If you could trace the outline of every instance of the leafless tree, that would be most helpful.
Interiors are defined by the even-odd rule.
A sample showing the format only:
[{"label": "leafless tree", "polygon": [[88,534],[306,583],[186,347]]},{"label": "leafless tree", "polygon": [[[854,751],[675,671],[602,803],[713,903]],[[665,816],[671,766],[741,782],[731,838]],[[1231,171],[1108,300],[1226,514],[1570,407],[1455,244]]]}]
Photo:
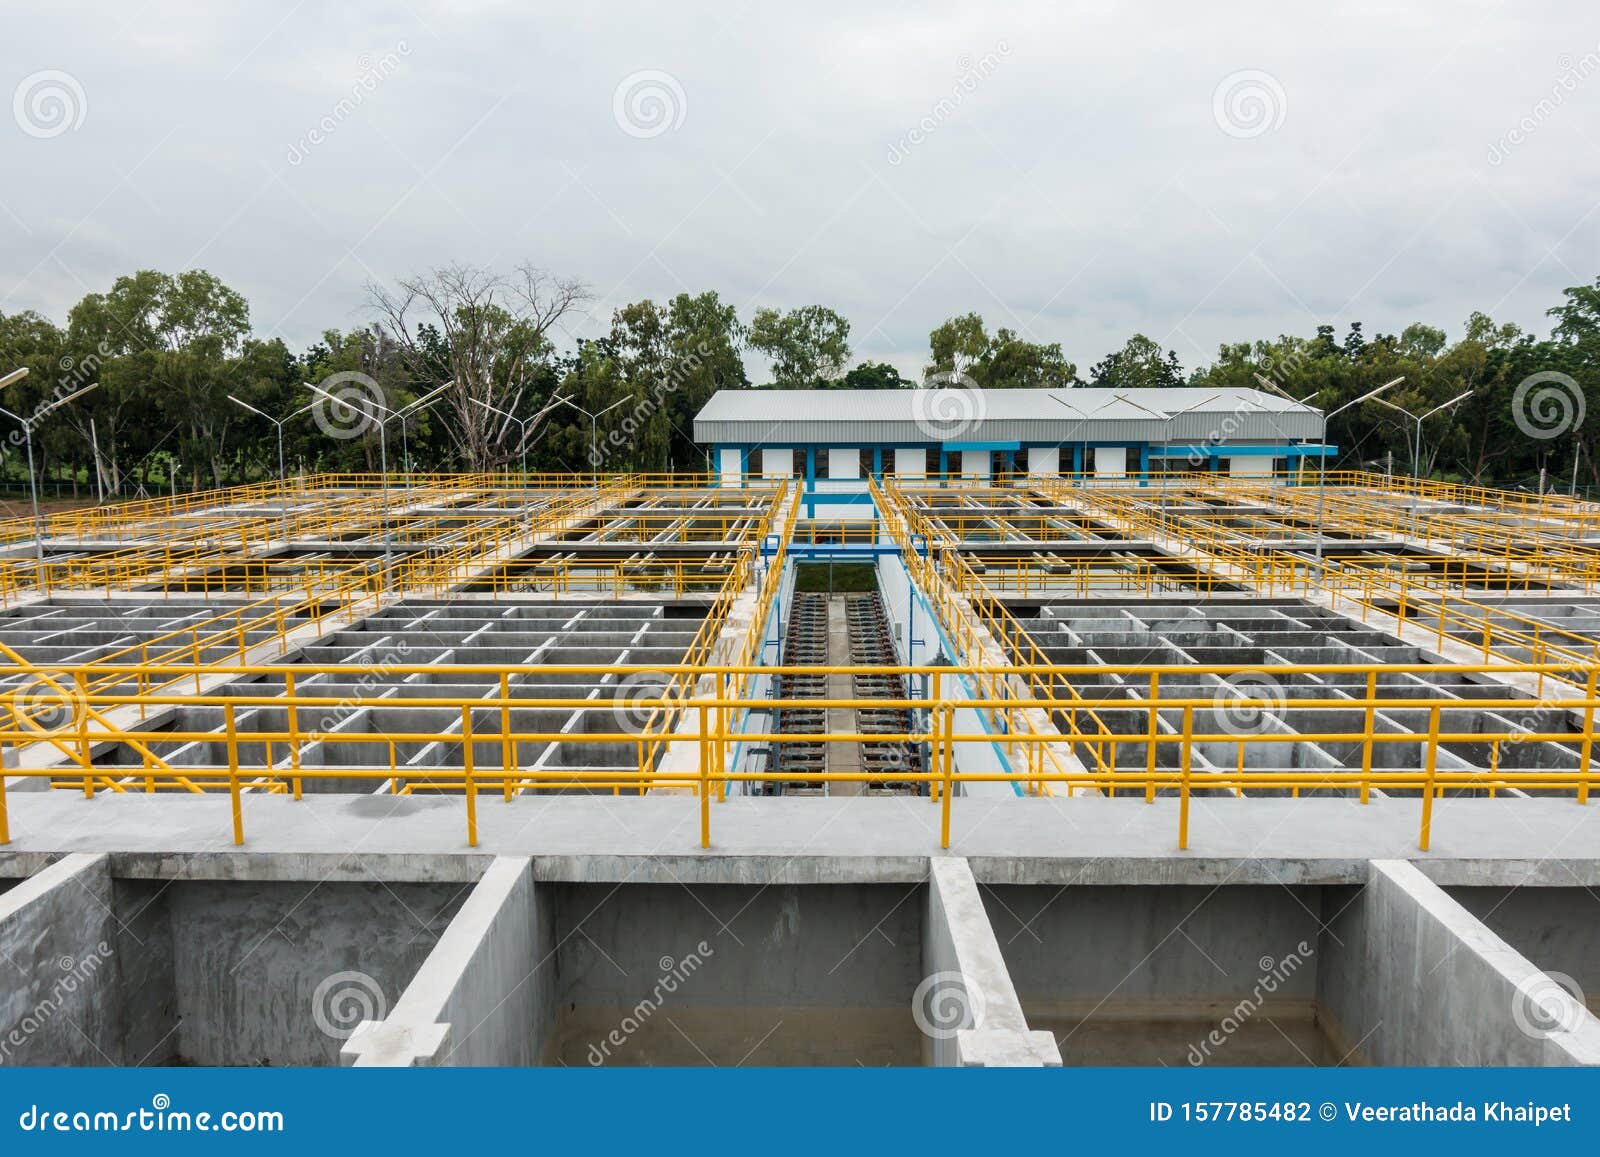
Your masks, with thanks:
[{"label": "leafless tree", "polygon": [[[370,282],[366,290],[421,391],[454,382],[444,396],[447,427],[465,463],[473,470],[495,470],[517,459],[539,435],[555,399],[527,397],[533,373],[554,351],[549,332],[591,296],[582,281],[557,278],[526,262],[507,275],[473,265],[454,263],[398,280],[395,290]],[[444,341],[444,361],[419,336],[418,325],[434,326]],[[532,419],[520,424],[507,421],[484,406]]]}]

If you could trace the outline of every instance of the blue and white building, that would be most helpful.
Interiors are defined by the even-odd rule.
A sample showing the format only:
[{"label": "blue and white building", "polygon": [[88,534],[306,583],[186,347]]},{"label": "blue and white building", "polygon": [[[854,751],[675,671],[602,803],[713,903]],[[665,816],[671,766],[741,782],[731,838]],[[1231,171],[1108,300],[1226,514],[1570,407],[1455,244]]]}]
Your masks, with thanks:
[{"label": "blue and white building", "polygon": [[866,477],[960,475],[981,479],[1005,475],[1080,475],[1092,480],[1135,482],[1158,472],[1200,470],[1258,477],[1297,469],[1303,461],[1334,453],[1324,442],[1322,412],[1263,390],[1184,388],[1122,390],[1101,388],[989,390],[968,389],[832,390],[747,389],[717,392],[694,419],[695,440],[710,449],[713,470],[729,485],[760,477],[804,477],[811,492],[860,490]]}]

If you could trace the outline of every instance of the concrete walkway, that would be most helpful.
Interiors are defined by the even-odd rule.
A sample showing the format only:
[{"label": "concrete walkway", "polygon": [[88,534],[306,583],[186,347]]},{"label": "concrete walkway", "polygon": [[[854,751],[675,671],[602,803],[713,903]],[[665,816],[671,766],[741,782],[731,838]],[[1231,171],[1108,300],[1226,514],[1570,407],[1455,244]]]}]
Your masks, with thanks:
[{"label": "concrete walkway", "polygon": [[133,861],[118,873],[223,878],[471,880],[495,854],[534,856],[540,879],[704,883],[912,882],[925,878],[929,856],[965,855],[982,883],[1133,884],[1359,883],[1371,858],[1411,860],[1438,883],[1600,887],[1600,808],[1557,799],[1437,800],[1431,852],[1417,851],[1418,801],[1377,798],[1367,805],[1336,799],[1193,799],[1189,852],[1176,850],[1177,800],[1037,799],[955,799],[949,853],[938,848],[939,806],[911,797],[731,799],[712,808],[712,848],[698,849],[698,800],[682,797],[522,797],[508,804],[488,794],[479,799],[480,846],[467,847],[464,802],[460,796],[254,796],[244,800],[245,845],[233,847],[227,796],[101,794],[91,801],[64,791],[10,796],[12,844],[0,849],[0,876],[26,876],[68,851],[107,852]]}]

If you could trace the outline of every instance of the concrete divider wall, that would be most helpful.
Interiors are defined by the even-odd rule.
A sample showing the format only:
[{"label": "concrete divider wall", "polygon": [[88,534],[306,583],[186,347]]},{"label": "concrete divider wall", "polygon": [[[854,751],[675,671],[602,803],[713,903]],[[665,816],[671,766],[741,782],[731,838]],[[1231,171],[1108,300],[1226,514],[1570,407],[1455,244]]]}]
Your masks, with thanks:
[{"label": "concrete divider wall", "polygon": [[551,902],[535,883],[531,859],[499,858],[489,867],[386,1019],[362,1025],[341,1050],[341,1061],[359,1066],[526,1066],[538,1063],[555,1018],[555,964]]},{"label": "concrete divider wall", "polygon": [[924,1055],[934,1066],[1060,1066],[1061,1057],[1051,1032],[1030,1032],[968,861],[960,858],[937,858],[931,861],[924,939],[924,966],[927,976],[917,990],[919,1024],[925,1035]]},{"label": "concrete divider wall", "polygon": [[394,1002],[426,957],[467,893],[457,884],[118,880],[115,889],[117,912],[127,914],[118,947],[127,1011],[127,1063],[225,1065],[337,1065],[341,1045],[362,1019]]},{"label": "concrete divider wall", "polygon": [[1575,886],[1445,887],[1445,891],[1538,967],[1570,978],[1592,1010],[1600,1009],[1600,897],[1594,888]]},{"label": "concrete divider wall", "polygon": [[[1600,1064],[1600,1021],[1553,985],[1542,972],[1407,861],[1373,861],[1370,882],[1330,921],[1329,936],[1345,946],[1318,970],[1319,999],[1341,1035],[1379,1065],[1555,1065]],[[1533,1009],[1536,1000],[1548,1013]]]},{"label": "concrete divider wall", "polygon": [[121,992],[117,977],[117,942],[108,859],[104,854],[71,854],[0,895],[0,1065],[104,1065],[120,1063]]}]

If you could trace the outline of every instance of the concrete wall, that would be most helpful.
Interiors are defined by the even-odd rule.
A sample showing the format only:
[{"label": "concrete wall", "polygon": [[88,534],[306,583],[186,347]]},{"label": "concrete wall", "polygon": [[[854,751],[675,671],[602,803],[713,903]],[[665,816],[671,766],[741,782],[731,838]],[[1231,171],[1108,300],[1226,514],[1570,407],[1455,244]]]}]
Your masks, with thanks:
[{"label": "concrete wall", "polygon": [[0,895],[0,1065],[98,1065],[119,1063],[119,997],[111,883],[106,855],[72,854]]},{"label": "concrete wall", "polygon": [[[1203,1015],[1225,1011],[1258,981],[1268,957],[1275,965],[1308,944],[1314,956],[1319,937],[1320,890],[1313,887],[1215,887],[1187,886],[1099,886],[1087,887],[997,886],[985,890],[985,903],[1025,1010],[1072,1012],[1097,1008],[1106,1015]],[[1307,962],[1275,986],[1275,999],[1309,1004],[1315,993],[1315,967]]]},{"label": "concrete wall", "polygon": [[537,1063],[555,1019],[555,967],[551,904],[534,883],[531,859],[499,858],[485,872],[385,1021],[366,1022],[341,1050],[343,1062],[356,1065],[525,1066]]},{"label": "concrete wall", "polygon": [[562,1015],[548,1061],[575,1065],[625,1063],[740,1064],[919,1064],[920,1039],[911,1015],[911,998],[922,976],[922,940],[925,902],[923,885],[772,886],[761,885],[676,886],[554,885],[557,997]]},{"label": "concrete wall", "polygon": [[[1547,1065],[1600,1064],[1600,1022],[1552,983],[1529,961],[1406,861],[1374,861],[1370,881],[1331,920],[1328,933],[1345,947],[1323,963],[1319,976],[1319,997],[1344,1038],[1358,1042],[1374,1063],[1388,1065]],[[1534,1001],[1552,1008],[1556,1030],[1544,1031]]]},{"label": "concrete wall", "polygon": [[118,944],[126,996],[129,1064],[142,1049],[147,1064],[184,1063],[207,1065],[337,1065],[340,1046],[361,1021],[388,1009],[424,960],[466,893],[460,885],[155,881],[118,881],[115,890],[117,911],[128,914]]},{"label": "concrete wall", "polygon": [[1446,887],[1444,891],[1542,970],[1561,973],[1574,981],[1592,1011],[1600,1008],[1600,898],[1588,887]]},{"label": "concrete wall", "polygon": [[937,1066],[1008,1067],[1060,1066],[1061,1057],[1050,1032],[1030,1032],[967,860],[956,858],[937,858],[931,861],[923,962],[926,975],[914,994],[915,1014],[925,1038],[924,1051],[929,1063]]},{"label": "concrete wall", "polygon": [[[879,589],[883,599],[892,635],[898,626],[897,655],[908,665],[924,664],[932,660],[940,648],[938,632],[927,608],[911,595],[910,575],[898,554],[879,557],[876,566]],[[916,642],[914,649],[908,650],[914,638]]]}]

